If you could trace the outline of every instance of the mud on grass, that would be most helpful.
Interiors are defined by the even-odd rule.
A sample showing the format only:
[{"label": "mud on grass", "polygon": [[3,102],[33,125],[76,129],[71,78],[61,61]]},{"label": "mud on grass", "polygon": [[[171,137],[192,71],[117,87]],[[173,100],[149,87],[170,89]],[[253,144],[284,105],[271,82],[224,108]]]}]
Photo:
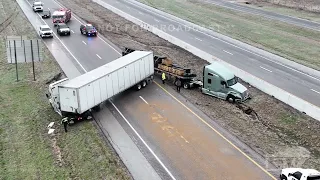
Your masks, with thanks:
[{"label": "mud on grass", "polygon": [[[48,50],[44,47],[44,61],[35,65],[37,81],[33,81],[32,68],[31,64],[18,64],[19,76],[19,82],[16,82],[16,76],[15,65],[11,65],[7,63],[4,41],[5,36],[10,35],[22,35],[31,38],[37,38],[36,33],[25,17],[23,13],[19,8],[14,0],[1,0],[0,5],[0,20],[5,20],[12,13],[18,12],[18,15],[11,19],[5,27],[0,25],[0,68],[0,175],[1,179],[108,179],[131,179],[130,175],[122,165],[121,161],[105,143],[98,133],[92,122],[88,121],[79,124],[75,126],[69,127],[69,132],[65,133],[61,127],[60,122],[60,117],[54,113],[49,105],[45,95],[47,88],[46,81],[61,71]],[[49,136],[47,126],[51,121],[55,122],[54,128],[56,129],[54,136]]]},{"label": "mud on grass", "polygon": [[[186,90],[182,89],[181,93],[188,100],[193,103],[201,110],[228,130],[263,156],[273,155],[286,158],[292,160],[299,157],[304,159],[302,167],[315,168],[320,168],[320,162],[319,150],[320,144],[320,122],[316,121],[256,89],[245,84],[251,92],[254,98],[246,104],[250,106],[258,113],[259,119],[244,113],[233,105],[221,100],[209,97],[196,90]],[[99,32],[119,47],[123,48],[128,47],[141,50],[152,50],[157,54],[164,55],[174,60],[174,62],[182,66],[191,68],[201,79],[202,69],[207,62],[168,42],[149,32],[142,30],[136,31],[132,31],[132,23],[109,11],[99,5],[88,0],[62,0],[61,3],[72,9],[74,13],[99,28]],[[279,167],[282,166],[281,162],[270,160]]]}]

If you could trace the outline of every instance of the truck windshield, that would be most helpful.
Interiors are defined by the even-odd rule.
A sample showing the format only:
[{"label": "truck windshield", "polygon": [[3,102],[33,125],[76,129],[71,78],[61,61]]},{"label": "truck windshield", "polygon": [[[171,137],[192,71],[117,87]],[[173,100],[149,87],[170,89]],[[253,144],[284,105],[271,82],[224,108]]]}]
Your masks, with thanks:
[{"label": "truck windshield", "polygon": [[61,15],[56,15],[52,16],[52,18],[63,18],[65,16]]},{"label": "truck windshield", "polygon": [[42,31],[50,31],[50,29],[48,28],[42,28]]},{"label": "truck windshield", "polygon": [[237,78],[235,77],[229,80],[227,80],[227,84],[228,86],[232,86],[236,84],[237,82]]}]

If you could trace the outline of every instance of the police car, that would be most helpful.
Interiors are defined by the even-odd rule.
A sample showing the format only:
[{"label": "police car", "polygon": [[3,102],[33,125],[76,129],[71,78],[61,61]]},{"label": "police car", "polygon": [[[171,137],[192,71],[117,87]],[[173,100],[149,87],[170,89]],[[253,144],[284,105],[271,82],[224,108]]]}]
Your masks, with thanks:
[{"label": "police car", "polygon": [[95,27],[91,24],[85,24],[87,25],[82,25],[80,26],[80,30],[81,34],[83,34],[89,36],[97,36],[97,32],[98,33]]},{"label": "police car", "polygon": [[320,180],[320,172],[314,169],[310,169],[296,168],[286,168],[281,170],[280,179],[283,180]]}]

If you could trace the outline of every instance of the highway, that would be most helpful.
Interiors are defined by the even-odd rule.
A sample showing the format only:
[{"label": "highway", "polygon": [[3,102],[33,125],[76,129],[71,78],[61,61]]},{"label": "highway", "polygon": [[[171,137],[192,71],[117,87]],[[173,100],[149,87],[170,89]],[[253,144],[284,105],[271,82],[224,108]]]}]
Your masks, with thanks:
[{"label": "highway", "polygon": [[162,12],[161,13],[150,7],[146,7],[135,1],[127,0],[129,1],[119,0],[115,1],[111,0],[101,0],[104,2],[135,17],[136,18],[156,27],[177,38],[220,59],[249,73],[298,97],[317,106],[320,106],[320,78],[308,74],[265,56],[258,54],[251,50],[221,39],[213,34],[209,34],[198,29],[192,28],[186,28],[181,30],[181,27],[189,27],[186,23],[177,18],[173,18],[167,14]]},{"label": "highway", "polygon": [[318,31],[320,31],[320,23],[315,22],[304,19],[299,18],[280,14],[255,8],[235,3],[230,2],[225,0],[201,0],[204,2],[227,8],[234,10],[252,14],[262,16],[267,18],[276,20],[284,22],[298,26]]},{"label": "highway", "polygon": [[[217,125],[205,115],[190,104],[185,104],[185,99],[176,94],[171,88],[154,83],[139,92],[130,90],[127,91],[114,98],[107,106],[146,157],[160,176],[164,179],[276,179],[263,168],[265,160]],[[70,37],[59,37],[60,41],[78,64],[82,68],[85,73],[104,64],[116,59],[120,54],[116,47],[110,45],[104,37],[86,37],[80,34],[79,27],[81,23],[80,19],[73,18],[69,25],[73,32]],[[45,7],[53,11],[60,6],[52,0],[43,0]],[[49,19],[44,21],[54,29]],[[51,39],[46,39],[45,42],[50,44]]]},{"label": "highway", "polygon": [[[69,51],[74,52],[73,55],[78,62],[84,67],[85,71],[90,71],[109,62],[118,58],[122,55],[116,51],[114,46],[113,47],[104,41],[107,41],[100,37],[87,37],[80,33],[80,28],[81,22],[79,18],[72,17],[72,18],[68,25],[71,30],[71,36],[61,36],[57,35],[56,30],[52,22],[52,18],[43,19],[50,27],[57,36],[66,47],[68,47]],[[60,7],[52,1],[48,0],[43,2],[45,3],[44,9],[48,9],[52,12]],[[45,39],[45,41],[50,41],[49,39]],[[33,2],[29,0],[30,3]]]}]

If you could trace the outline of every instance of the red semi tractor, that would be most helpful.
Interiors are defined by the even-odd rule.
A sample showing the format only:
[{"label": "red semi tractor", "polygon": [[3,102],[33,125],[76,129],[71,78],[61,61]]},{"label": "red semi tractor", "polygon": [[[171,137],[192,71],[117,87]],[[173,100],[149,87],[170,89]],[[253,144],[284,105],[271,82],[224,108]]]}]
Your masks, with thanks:
[{"label": "red semi tractor", "polygon": [[58,10],[53,12],[52,17],[53,22],[54,26],[55,26],[60,23],[66,23],[70,21],[71,17],[71,10],[66,8],[61,8]]}]

